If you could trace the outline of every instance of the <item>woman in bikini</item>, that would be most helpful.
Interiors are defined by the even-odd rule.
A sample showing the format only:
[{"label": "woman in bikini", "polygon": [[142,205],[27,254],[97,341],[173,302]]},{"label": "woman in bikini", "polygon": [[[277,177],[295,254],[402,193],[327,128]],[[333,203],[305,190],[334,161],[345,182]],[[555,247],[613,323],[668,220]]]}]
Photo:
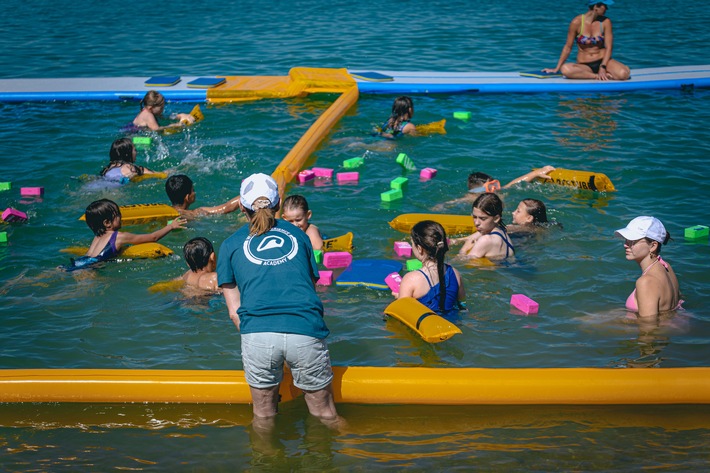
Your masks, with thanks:
[{"label": "woman in bikini", "polygon": [[[614,4],[614,0],[588,0],[589,10],[585,13],[574,18],[570,24],[565,45],[563,48],[556,67],[543,69],[543,72],[552,73],[557,73],[561,71],[564,76],[569,79],[627,80],[630,76],[630,69],[619,61],[612,59],[613,39],[612,23],[610,19],[604,16],[609,6]],[[565,63],[571,52],[575,41],[577,45],[578,51],[576,63]]]},{"label": "woman in bikini", "polygon": [[679,309],[683,301],[680,298],[679,285],[678,280],[671,266],[660,257],[661,246],[666,244],[670,238],[663,225],[657,218],[646,216],[634,218],[625,228],[616,231],[615,235],[625,240],[624,244],[626,259],[636,261],[642,270],[642,274],[638,279],[634,290],[625,302],[627,310],[635,312],[641,317],[654,317],[661,313]]}]

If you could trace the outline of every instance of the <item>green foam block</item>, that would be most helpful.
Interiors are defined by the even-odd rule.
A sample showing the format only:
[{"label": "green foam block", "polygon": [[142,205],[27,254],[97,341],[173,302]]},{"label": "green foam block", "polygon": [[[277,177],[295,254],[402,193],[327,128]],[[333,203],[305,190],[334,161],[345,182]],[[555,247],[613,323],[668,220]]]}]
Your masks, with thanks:
[{"label": "green foam block", "polygon": [[0,182],[0,191],[6,191],[11,189],[11,182]]},{"label": "green foam block", "polygon": [[314,254],[316,262],[317,263],[319,264],[322,263],[323,257],[323,251],[321,250],[314,250]]},{"label": "green foam block", "polygon": [[138,136],[134,136],[132,140],[134,146],[150,146],[152,142],[152,141],[151,137]]},{"label": "green foam block", "polygon": [[392,189],[404,191],[406,189],[408,182],[408,178],[400,177],[397,178],[393,180],[392,180],[390,184]]},{"label": "green foam block", "polygon": [[381,200],[385,202],[390,202],[401,199],[403,198],[403,194],[401,190],[399,189],[391,189],[391,190],[381,193]]},{"label": "green foam block", "polygon": [[684,229],[684,233],[685,239],[690,240],[707,239],[710,234],[710,228],[706,226],[700,225],[695,226]]},{"label": "green foam block", "polygon": [[471,112],[465,111],[454,111],[453,114],[454,118],[462,120],[468,120],[471,118],[472,114]]},{"label": "green foam block", "polygon": [[343,161],[343,167],[347,169],[354,169],[359,167],[364,164],[364,158],[360,157],[357,157],[353,158],[347,159]]},{"label": "green foam block", "polygon": [[420,260],[416,259],[410,259],[406,261],[406,267],[407,271],[414,271],[422,268],[422,263]]},{"label": "green foam block", "polygon": [[7,232],[0,232],[0,243],[7,243],[8,241],[8,239]]},{"label": "green foam block", "polygon": [[416,169],[416,167],[413,162],[411,158],[409,158],[405,153],[401,153],[396,157],[396,162],[402,166],[402,167],[408,171],[412,171]]}]

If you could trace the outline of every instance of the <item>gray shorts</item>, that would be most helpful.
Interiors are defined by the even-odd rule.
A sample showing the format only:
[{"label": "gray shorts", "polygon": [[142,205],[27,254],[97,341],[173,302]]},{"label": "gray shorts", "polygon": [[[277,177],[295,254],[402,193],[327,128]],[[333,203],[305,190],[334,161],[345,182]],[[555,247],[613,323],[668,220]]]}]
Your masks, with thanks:
[{"label": "gray shorts", "polygon": [[262,389],[269,388],[279,385],[283,377],[284,362],[288,363],[296,387],[306,391],[315,391],[326,388],[332,381],[333,373],[330,362],[329,352],[325,340],[303,335],[269,332],[241,334],[241,343],[242,359],[247,383],[252,387]]}]

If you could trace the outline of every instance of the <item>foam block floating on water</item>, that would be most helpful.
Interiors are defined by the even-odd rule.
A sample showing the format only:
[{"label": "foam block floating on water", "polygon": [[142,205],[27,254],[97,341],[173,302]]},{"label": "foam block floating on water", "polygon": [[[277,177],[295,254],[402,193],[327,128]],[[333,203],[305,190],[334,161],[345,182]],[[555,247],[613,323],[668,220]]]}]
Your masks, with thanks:
[{"label": "foam block floating on water", "polygon": [[400,274],[396,272],[392,272],[385,278],[385,282],[387,285],[393,292],[398,293],[401,284],[402,278]]},{"label": "foam block floating on water", "polygon": [[453,113],[453,117],[457,119],[464,120],[468,120],[472,117],[472,113],[468,111],[456,111],[454,112]]},{"label": "foam block floating on water", "polygon": [[332,285],[333,281],[333,271],[325,270],[320,270],[319,273],[320,277],[316,283],[317,285],[328,286]]},{"label": "foam block floating on water", "polygon": [[327,178],[332,179],[334,170],[330,168],[325,168],[315,167],[311,169],[314,173],[316,177]]},{"label": "foam block floating on water", "polygon": [[404,191],[406,188],[408,183],[408,179],[404,177],[399,177],[395,179],[393,179],[390,183],[391,189],[394,189]]},{"label": "foam block floating on water", "polygon": [[2,214],[2,220],[9,222],[23,222],[27,220],[27,214],[18,210],[11,208],[7,208]]},{"label": "foam block floating on water", "polygon": [[337,173],[336,175],[338,183],[349,182],[357,182],[359,179],[359,172],[345,172],[341,173]]},{"label": "foam block floating on water", "polygon": [[11,182],[0,182],[0,191],[7,191],[11,189]]},{"label": "foam block floating on water", "polygon": [[401,257],[405,257],[410,258],[412,255],[412,246],[407,242],[399,241],[394,243],[394,250],[397,255]]},{"label": "foam block floating on water", "polygon": [[685,239],[689,240],[706,239],[710,236],[710,227],[701,225],[697,225],[695,226],[686,228],[684,231],[684,235]]},{"label": "foam block floating on water", "polygon": [[338,268],[343,268],[347,267],[351,264],[352,260],[352,254],[345,252],[328,252],[324,254],[323,261],[324,266],[329,269]]},{"label": "foam block floating on water", "polygon": [[397,189],[391,189],[391,190],[381,193],[381,200],[387,202],[391,202],[397,200],[399,200],[403,198],[403,194],[401,190]]},{"label": "foam block floating on water", "polygon": [[343,161],[343,167],[346,169],[354,169],[359,167],[364,164],[364,159],[361,157],[357,157],[353,158],[347,159]]},{"label": "foam block floating on water", "polygon": [[527,315],[538,313],[539,304],[534,301],[528,297],[522,294],[513,294],[511,297],[510,304]]},{"label": "foam block floating on water", "polygon": [[410,259],[406,261],[406,267],[407,271],[414,271],[422,268],[422,263],[420,260],[416,259]]},{"label": "foam block floating on water", "polygon": [[396,157],[396,162],[401,165],[404,169],[408,171],[412,171],[416,169],[416,167],[413,162],[411,158],[409,158],[405,153],[401,153]]},{"label": "foam block floating on water", "polygon": [[299,183],[304,183],[314,179],[315,177],[315,173],[311,170],[305,170],[298,173],[298,179]]},{"label": "foam block floating on water", "polygon": [[7,232],[0,232],[0,243],[7,243],[8,241],[8,239]]},{"label": "foam block floating on water", "polygon": [[425,168],[421,170],[420,174],[420,178],[423,179],[431,179],[435,177],[437,173],[437,170],[433,168]]},{"label": "foam block floating on water", "polygon": [[22,187],[20,190],[20,194],[23,196],[42,196],[44,193],[44,187]]}]

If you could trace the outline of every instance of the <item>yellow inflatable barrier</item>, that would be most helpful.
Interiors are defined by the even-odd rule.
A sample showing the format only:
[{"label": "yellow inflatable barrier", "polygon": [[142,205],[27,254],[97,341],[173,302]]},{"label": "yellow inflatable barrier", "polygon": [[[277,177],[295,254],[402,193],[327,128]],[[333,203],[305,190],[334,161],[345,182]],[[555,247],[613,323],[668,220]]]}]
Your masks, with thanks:
[{"label": "yellow inflatable barrier", "polygon": [[323,252],[339,251],[348,252],[352,252],[353,246],[352,247],[353,233],[349,232],[345,234],[338,237],[327,239],[323,241]]},{"label": "yellow inflatable barrier", "polygon": [[180,121],[182,126],[174,126],[162,129],[162,133],[165,135],[169,135],[177,133],[181,131],[186,127],[188,127],[200,122],[204,119],[204,115],[201,110],[199,104],[196,104],[188,115],[193,115],[194,121],[193,123],[189,123],[185,120]]},{"label": "yellow inflatable barrier", "polygon": [[412,213],[408,214],[401,214],[388,223],[394,229],[401,232],[406,233],[410,232],[412,227],[417,223],[424,220],[431,220],[440,223],[444,228],[448,236],[460,234],[471,234],[475,232],[475,226],[471,215],[430,214],[420,213]]},{"label": "yellow inflatable barrier", "polygon": [[[335,401],[340,403],[446,405],[617,405],[660,404],[710,404],[710,368],[615,369],[611,368],[529,368],[521,369],[386,367],[333,367],[335,376],[333,386]],[[0,370],[0,402],[78,402],[101,403],[132,402],[176,403],[251,403],[250,393],[242,371],[175,370],[21,369]],[[282,401],[289,401],[300,394],[286,375],[280,391]]]},{"label": "yellow inflatable barrier", "polygon": [[152,179],[167,179],[168,176],[167,173],[161,172],[154,172],[156,173],[142,174],[144,175],[135,176],[131,178],[131,182],[141,182],[145,180]]},{"label": "yellow inflatable barrier", "polygon": [[[119,206],[122,218],[122,225],[135,225],[161,220],[167,221],[179,217],[179,212],[167,204],[138,204],[134,205]],[[85,215],[82,215],[78,220],[85,220]]]},{"label": "yellow inflatable barrier", "polygon": [[[159,258],[172,255],[173,251],[169,248],[159,243],[151,242],[153,243],[145,243],[129,246],[122,247],[117,258],[136,259],[142,259],[151,258],[149,259]],[[60,250],[61,252],[83,257],[88,251],[88,247],[75,246]]]},{"label": "yellow inflatable barrier", "polygon": [[445,125],[447,120],[443,119],[442,120],[425,124],[415,125],[416,132],[420,135],[441,134],[446,134]]},{"label": "yellow inflatable barrier", "polygon": [[544,182],[587,190],[602,192],[611,192],[616,190],[612,182],[605,174],[586,171],[564,169],[558,168],[548,174],[552,180],[544,180]]},{"label": "yellow inflatable barrier", "polygon": [[384,311],[385,314],[397,319],[413,330],[424,340],[430,343],[438,343],[447,340],[453,336],[462,333],[460,329],[442,317],[438,315],[412,297],[406,297],[393,301]]}]

